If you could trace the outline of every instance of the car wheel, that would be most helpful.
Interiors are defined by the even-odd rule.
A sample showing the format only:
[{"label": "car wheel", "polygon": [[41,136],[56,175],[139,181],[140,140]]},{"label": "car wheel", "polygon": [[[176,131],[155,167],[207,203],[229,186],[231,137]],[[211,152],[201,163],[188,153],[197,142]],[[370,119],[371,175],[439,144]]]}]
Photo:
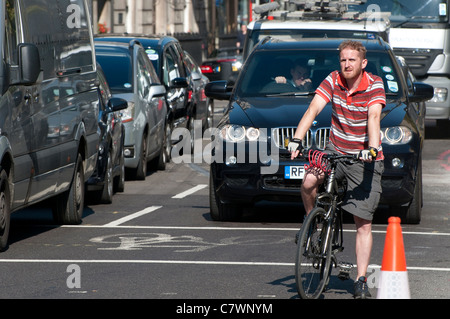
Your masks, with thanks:
[{"label": "car wheel", "polygon": [[206,121],[203,129],[205,130],[209,128],[213,127],[214,106],[214,104],[213,100],[209,100],[207,107]]},{"label": "car wheel", "polygon": [[60,224],[80,224],[82,220],[82,217],[84,206],[85,186],[83,162],[80,154],[78,154],[75,165],[75,169],[73,179],[68,191],[58,195],[53,205],[53,216],[55,221]]},{"label": "car wheel", "polygon": [[8,241],[10,226],[10,190],[7,175],[5,171],[0,168],[0,251],[5,251],[8,246]]},{"label": "car wheel", "polygon": [[[171,124],[167,123],[166,123],[163,136],[161,149],[159,155],[156,160],[156,168],[159,170],[165,170],[166,166],[166,164],[168,161],[169,156],[167,152],[170,150],[167,145],[170,144],[170,137],[171,131],[169,125]],[[167,134],[169,134],[169,137],[167,137]]]},{"label": "car wheel", "polygon": [[226,204],[221,202],[219,198],[215,189],[213,174],[211,170],[210,175],[209,189],[210,209],[210,214],[213,220],[218,221],[234,221],[239,219],[242,215],[242,208],[237,205],[233,204]]},{"label": "car wheel", "polygon": [[165,139],[164,143],[165,153],[166,158],[165,162],[169,162],[171,158],[172,146],[171,140],[172,130],[172,124],[169,120],[169,122],[167,122],[165,132]]},{"label": "car wheel", "polygon": [[117,192],[124,192],[125,186],[125,171],[124,154],[123,149],[122,147],[121,151],[119,163],[120,167],[120,172],[119,176],[114,179],[114,191]]},{"label": "car wheel", "polygon": [[145,135],[143,135],[141,142],[141,149],[138,166],[137,167],[135,173],[135,179],[138,180],[145,180],[147,171],[147,140]]},{"label": "car wheel", "polygon": [[418,162],[417,173],[414,189],[414,196],[412,201],[410,205],[405,209],[404,216],[404,222],[408,224],[419,224],[421,220],[421,212],[423,203],[422,182],[422,162],[421,157]]},{"label": "car wheel", "polygon": [[113,175],[112,177],[113,171],[111,154],[111,150],[109,150],[108,153],[107,158],[106,169],[104,178],[104,182],[103,189],[101,194],[100,201],[101,203],[108,204],[112,203],[113,191]]},{"label": "car wheel", "polygon": [[190,147],[190,154],[193,155],[194,145],[195,139],[195,120],[196,118],[195,111],[189,119],[188,127],[189,131]]}]

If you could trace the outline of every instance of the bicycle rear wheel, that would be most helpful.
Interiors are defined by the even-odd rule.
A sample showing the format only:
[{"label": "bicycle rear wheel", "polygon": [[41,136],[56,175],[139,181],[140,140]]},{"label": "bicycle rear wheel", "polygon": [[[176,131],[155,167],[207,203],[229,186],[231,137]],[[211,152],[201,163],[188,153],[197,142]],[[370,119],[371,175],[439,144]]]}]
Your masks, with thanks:
[{"label": "bicycle rear wheel", "polygon": [[[322,208],[316,207],[307,216],[300,230],[297,246],[297,251],[295,263],[295,272],[297,291],[302,299],[315,299],[319,298],[326,285],[329,274],[331,259],[331,238],[326,239],[328,224],[325,219],[326,211]],[[325,243],[327,247],[324,247]]]}]

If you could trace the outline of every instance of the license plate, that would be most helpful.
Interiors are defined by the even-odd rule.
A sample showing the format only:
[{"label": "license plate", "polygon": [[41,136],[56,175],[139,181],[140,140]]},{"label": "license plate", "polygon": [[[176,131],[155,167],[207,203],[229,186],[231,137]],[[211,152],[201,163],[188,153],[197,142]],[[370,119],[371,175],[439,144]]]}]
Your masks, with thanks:
[{"label": "license plate", "polygon": [[302,166],[285,166],[285,176],[284,174],[285,179],[303,179],[305,171],[304,165],[300,165]]}]

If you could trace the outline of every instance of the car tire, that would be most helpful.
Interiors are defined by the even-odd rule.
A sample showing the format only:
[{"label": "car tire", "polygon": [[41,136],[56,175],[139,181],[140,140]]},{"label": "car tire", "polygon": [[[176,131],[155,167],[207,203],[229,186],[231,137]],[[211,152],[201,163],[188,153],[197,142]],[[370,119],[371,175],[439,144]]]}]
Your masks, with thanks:
[{"label": "car tire", "polygon": [[414,189],[414,196],[409,206],[405,208],[404,213],[403,219],[406,224],[419,224],[421,220],[421,212],[423,204],[422,180],[422,161],[420,156],[418,163],[417,172]]},{"label": "car tire", "polygon": [[213,174],[211,170],[210,175],[209,190],[210,210],[210,214],[213,220],[218,221],[235,221],[240,219],[243,211],[242,208],[235,204],[223,203],[220,200],[215,189]]},{"label": "car tire", "polygon": [[147,172],[147,139],[145,135],[142,136],[141,145],[141,151],[139,155],[139,160],[138,165],[135,170],[135,179],[138,180],[145,180]]},{"label": "car tire", "polygon": [[[120,172],[119,176],[115,177],[114,182],[114,192],[124,192],[125,188],[125,169],[124,156],[123,147],[122,147],[119,161],[120,171]],[[123,142],[122,140],[122,144],[123,146]]]},{"label": "car tire", "polygon": [[168,162],[170,149],[167,145],[170,145],[170,136],[171,132],[170,125],[169,123],[166,123],[163,136],[161,149],[158,157],[157,158],[157,163],[156,168],[159,170],[165,170],[166,168],[166,163]]},{"label": "car tire", "polygon": [[75,164],[74,177],[73,175],[72,182],[68,190],[56,197],[52,209],[54,220],[59,224],[68,224],[73,225],[81,223],[84,206],[85,190],[85,186],[83,162],[81,154],[78,154]]},{"label": "car tire", "polygon": [[212,128],[213,126],[214,114],[214,101],[211,99],[209,99],[207,106],[206,115],[206,119],[205,124],[203,129],[204,131],[209,128]]},{"label": "car tire", "polygon": [[0,251],[5,251],[8,247],[8,240],[10,228],[10,190],[9,186],[8,179],[6,172],[0,166]]},{"label": "car tire", "polygon": [[113,171],[111,154],[111,150],[109,150],[107,156],[107,160],[103,187],[100,198],[100,202],[104,204],[108,204],[112,203],[113,191]]},{"label": "car tire", "polygon": [[195,139],[195,118],[196,120],[195,110],[194,113],[190,116],[188,124],[189,136],[190,154],[193,155]]}]

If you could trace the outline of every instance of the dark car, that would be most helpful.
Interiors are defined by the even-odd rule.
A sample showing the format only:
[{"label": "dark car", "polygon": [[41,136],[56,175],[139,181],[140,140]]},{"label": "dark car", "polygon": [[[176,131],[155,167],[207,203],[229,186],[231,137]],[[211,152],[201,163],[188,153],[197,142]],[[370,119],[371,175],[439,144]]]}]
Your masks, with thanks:
[{"label": "dark car", "polygon": [[98,124],[100,132],[100,138],[97,163],[94,173],[87,181],[87,190],[93,192],[94,198],[101,203],[112,203],[113,192],[123,192],[125,185],[124,143],[125,131],[122,121],[120,111],[128,107],[127,101],[122,99],[113,97],[104,74],[99,65],[97,69],[99,84],[99,111]]},{"label": "dark car", "polygon": [[[188,75],[190,85],[189,100],[193,107],[195,111],[195,120],[201,120],[202,128],[204,130],[213,126],[214,101],[210,98],[205,95],[205,87],[211,81],[204,75],[203,75],[199,66],[193,57],[186,51],[184,51],[184,61]],[[192,122],[188,127],[193,128]]]},{"label": "dark car", "polygon": [[242,48],[236,47],[226,47],[214,50],[212,54],[206,60],[202,62],[201,66],[202,73],[208,77],[212,81],[222,80],[226,80],[231,82],[235,82],[240,71],[243,63],[242,56]]},{"label": "dark car", "polygon": [[[172,136],[172,130],[178,128],[189,128],[189,119],[195,116],[195,111],[189,101],[189,85],[187,72],[183,60],[183,51],[179,42],[177,39],[169,36],[163,36],[159,37],[127,34],[128,35],[120,35],[109,34],[102,36],[98,36],[94,39],[97,43],[103,41],[115,41],[128,43],[133,40],[137,41],[144,47],[145,51],[153,65],[161,82],[166,88],[166,99],[169,124],[167,128],[167,136]],[[172,144],[179,142],[179,138],[171,141]]]},{"label": "dark car", "polygon": [[166,91],[156,74],[152,64],[149,60],[142,46],[136,40],[128,43],[118,42],[96,42],[95,45],[97,62],[101,65],[114,97],[126,99],[128,106],[122,113],[122,119],[125,129],[125,143],[124,154],[127,177],[142,180],[146,178],[148,165],[151,161],[157,169],[164,169],[168,159],[167,148],[167,130],[168,124],[165,97]]},{"label": "dark car", "polygon": [[[211,82],[206,89],[206,94],[216,99],[230,99],[229,105],[218,125],[210,170],[210,202],[212,219],[227,220],[239,217],[243,206],[263,200],[300,200],[300,188],[305,162],[291,159],[286,145],[294,133],[299,121],[307,109],[317,87],[331,71],[340,69],[337,50],[340,40],[285,42],[277,40],[268,40],[260,43],[249,56],[233,89],[228,86],[226,81]],[[382,179],[382,196],[380,204],[388,206],[396,210],[402,208],[404,222],[419,223],[422,205],[422,161],[424,101],[433,96],[433,88],[427,84],[415,82],[408,84],[397,59],[388,45],[382,40],[364,40],[368,60],[367,71],[379,75],[384,81],[387,103],[382,113],[381,130],[385,169]],[[290,84],[276,84],[274,78],[282,73],[287,76],[290,66],[299,58],[306,59],[311,68],[311,76],[313,87],[310,92],[295,91]],[[331,104],[328,104],[315,120],[303,142],[304,148],[323,150],[328,141],[331,123]]]}]

